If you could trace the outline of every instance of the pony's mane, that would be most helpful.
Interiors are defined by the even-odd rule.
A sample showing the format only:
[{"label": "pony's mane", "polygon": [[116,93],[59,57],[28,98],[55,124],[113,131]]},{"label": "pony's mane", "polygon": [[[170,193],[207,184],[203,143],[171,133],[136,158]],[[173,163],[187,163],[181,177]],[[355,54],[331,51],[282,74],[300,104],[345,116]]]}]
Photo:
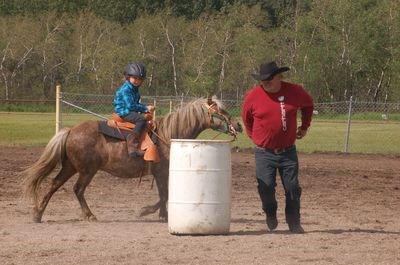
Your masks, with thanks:
[{"label": "pony's mane", "polygon": [[[174,139],[172,138],[181,139],[191,139],[196,138],[201,131],[204,130],[207,125],[208,119],[204,104],[208,100],[205,98],[199,98],[186,103],[181,107],[177,109],[160,120],[158,126],[158,133],[165,139]],[[223,108],[223,103],[214,97],[213,97],[212,101],[217,104],[219,108]]]}]

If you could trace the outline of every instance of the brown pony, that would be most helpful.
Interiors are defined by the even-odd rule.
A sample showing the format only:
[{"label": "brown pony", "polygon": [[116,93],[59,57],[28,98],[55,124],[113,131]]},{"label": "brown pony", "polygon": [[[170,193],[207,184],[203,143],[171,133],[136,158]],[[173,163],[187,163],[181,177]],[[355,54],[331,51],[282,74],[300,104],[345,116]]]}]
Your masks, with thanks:
[{"label": "brown pony", "polygon": [[[99,169],[118,177],[131,178],[138,178],[147,163],[141,158],[130,158],[127,153],[126,142],[106,136],[98,131],[98,121],[85,121],[71,128],[64,128],[54,136],[49,142],[37,162],[23,172],[27,176],[24,182],[25,188],[25,195],[31,198],[34,204],[33,218],[34,222],[40,222],[46,207],[53,194],[69,179],[75,174],[79,174],[77,181],[74,185],[73,189],[81,206],[83,218],[87,220],[97,220],[87,205],[84,194],[87,187]],[[169,174],[169,139],[194,139],[204,130],[208,128],[221,131],[233,135],[242,131],[241,125],[227,114],[219,100],[201,98],[188,103],[176,111],[157,121],[157,128],[155,132],[160,139],[159,144],[160,162],[152,164],[151,169],[158,189],[159,199],[157,203],[142,208],[140,214],[142,216],[153,213],[160,209],[159,214],[160,220],[167,221],[168,180]],[[61,169],[52,181],[50,188],[40,201],[39,190],[42,182],[55,168],[60,163]]]}]

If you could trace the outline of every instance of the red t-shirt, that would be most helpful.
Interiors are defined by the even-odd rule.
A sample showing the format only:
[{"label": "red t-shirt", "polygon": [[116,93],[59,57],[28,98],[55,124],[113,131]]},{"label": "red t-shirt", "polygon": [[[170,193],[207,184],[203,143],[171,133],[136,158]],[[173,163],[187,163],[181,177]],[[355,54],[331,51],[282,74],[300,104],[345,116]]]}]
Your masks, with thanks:
[{"label": "red t-shirt", "polygon": [[313,110],[313,101],[310,95],[299,85],[283,82],[281,88],[277,93],[266,92],[261,85],[261,84],[251,89],[245,96],[242,111],[242,118],[247,134],[257,146],[268,148],[283,148],[288,147],[294,144],[296,140],[297,124],[297,112],[301,109],[301,126],[305,131],[310,126]]}]

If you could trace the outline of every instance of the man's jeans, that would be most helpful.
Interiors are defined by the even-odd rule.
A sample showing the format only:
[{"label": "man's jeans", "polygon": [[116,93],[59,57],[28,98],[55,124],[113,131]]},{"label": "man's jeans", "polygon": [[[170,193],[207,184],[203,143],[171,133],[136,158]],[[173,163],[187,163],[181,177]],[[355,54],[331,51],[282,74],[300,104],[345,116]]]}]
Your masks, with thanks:
[{"label": "man's jeans", "polygon": [[278,171],[285,191],[286,201],[285,214],[292,216],[296,219],[300,219],[300,204],[301,188],[299,187],[298,174],[298,167],[299,169],[296,147],[292,146],[281,153],[276,153],[272,150],[259,147],[255,147],[256,177],[257,177],[259,194],[262,202],[262,207],[265,213],[270,216],[276,215],[277,203],[275,196],[276,177]]}]

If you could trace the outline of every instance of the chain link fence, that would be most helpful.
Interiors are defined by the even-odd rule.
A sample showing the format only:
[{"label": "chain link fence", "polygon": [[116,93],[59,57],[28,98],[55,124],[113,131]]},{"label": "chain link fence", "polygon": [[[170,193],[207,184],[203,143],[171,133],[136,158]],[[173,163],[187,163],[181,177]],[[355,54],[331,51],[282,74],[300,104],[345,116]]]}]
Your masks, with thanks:
[{"label": "chain link fence", "polygon": [[[306,137],[296,142],[299,152],[330,152],[363,153],[400,154],[400,103],[359,102],[351,99],[347,101],[323,103],[315,103],[315,107],[312,124]],[[66,93],[61,94],[61,114],[60,127],[73,126],[82,120],[93,119],[108,119],[113,111],[113,95],[97,95]],[[164,116],[177,109],[183,104],[196,98],[184,97],[142,97],[142,103],[156,105],[156,119]],[[231,115],[241,121],[241,101],[233,100],[223,100],[224,105]],[[236,141],[232,142],[232,146],[238,150],[245,148],[252,148],[253,144],[243,132],[238,137]],[[217,139],[230,139],[222,135]]]}]

